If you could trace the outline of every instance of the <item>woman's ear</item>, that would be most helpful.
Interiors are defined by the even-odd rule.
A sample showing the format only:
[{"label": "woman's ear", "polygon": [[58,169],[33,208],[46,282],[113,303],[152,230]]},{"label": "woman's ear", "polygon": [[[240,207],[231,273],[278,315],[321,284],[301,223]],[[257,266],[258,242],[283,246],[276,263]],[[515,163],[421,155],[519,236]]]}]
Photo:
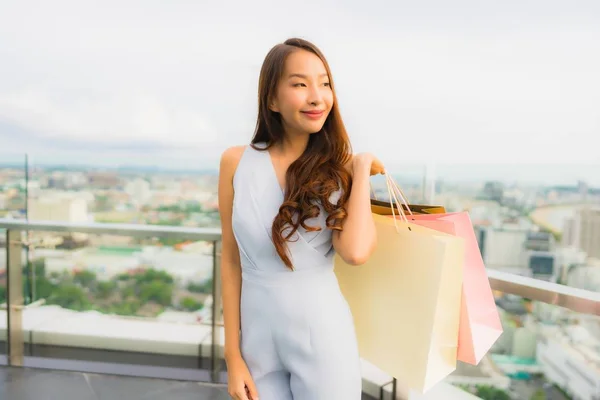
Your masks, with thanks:
[{"label": "woman's ear", "polygon": [[269,107],[270,110],[274,112],[280,112],[279,109],[278,103],[275,98],[270,104]]}]

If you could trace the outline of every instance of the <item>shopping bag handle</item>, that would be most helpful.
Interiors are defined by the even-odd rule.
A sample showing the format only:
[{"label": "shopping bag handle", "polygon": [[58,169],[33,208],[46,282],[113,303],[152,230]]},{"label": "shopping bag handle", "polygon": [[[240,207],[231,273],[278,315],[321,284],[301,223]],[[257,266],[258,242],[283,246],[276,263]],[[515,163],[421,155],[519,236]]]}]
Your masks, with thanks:
[{"label": "shopping bag handle", "polygon": [[[398,208],[399,216],[408,224],[408,220],[405,215],[398,199],[397,195],[400,194],[400,197],[406,202],[406,201],[399,188],[395,184],[391,178],[386,170],[382,171],[386,181],[386,186],[391,206],[393,220],[397,233],[399,233],[400,229],[397,222],[396,214],[394,208]],[[371,194],[375,200],[378,200],[376,195],[373,189],[373,186],[369,183],[370,190]],[[407,207],[409,211],[408,204],[406,203]]]},{"label": "shopping bag handle", "polygon": [[[388,186],[388,192],[389,194],[390,185],[392,189],[396,194],[402,201],[405,206],[408,213],[412,216],[414,215],[410,207],[405,194],[404,193],[390,175],[384,170],[384,175],[386,179],[386,186]],[[379,200],[373,188],[372,184],[369,184],[371,195],[374,200]],[[403,212],[402,207],[398,207],[399,212]],[[392,198],[390,196],[390,203],[393,206]]]},{"label": "shopping bag handle", "polygon": [[407,199],[405,194],[403,193],[398,184],[394,181],[392,177],[388,175],[389,182],[392,187],[395,191],[398,197],[402,200],[404,205],[405,205],[408,212],[413,217],[413,213],[410,209],[410,207]]},{"label": "shopping bag handle", "polygon": [[393,219],[394,223],[397,233],[401,232],[396,218],[396,214],[394,208],[394,204],[397,207],[399,214],[406,223],[408,223],[408,219],[404,213],[401,205],[398,199],[397,194],[393,188],[393,184],[390,180],[389,174],[385,170],[384,175],[386,179],[386,185],[390,201]]}]

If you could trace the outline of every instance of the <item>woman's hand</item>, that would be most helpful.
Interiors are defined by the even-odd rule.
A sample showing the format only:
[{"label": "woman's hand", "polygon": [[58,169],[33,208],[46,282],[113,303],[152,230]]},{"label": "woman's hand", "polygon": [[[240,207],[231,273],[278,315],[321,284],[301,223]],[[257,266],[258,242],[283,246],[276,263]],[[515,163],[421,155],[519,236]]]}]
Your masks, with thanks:
[{"label": "woman's hand", "polygon": [[228,383],[228,394],[235,400],[259,400],[257,391],[255,385],[248,368],[245,362],[241,356],[227,361]]},{"label": "woman's hand", "polygon": [[376,158],[373,154],[369,153],[359,153],[353,157],[352,163],[353,171],[356,172],[357,170],[369,168],[370,171],[370,175],[385,174],[385,169],[383,165],[380,160]]}]

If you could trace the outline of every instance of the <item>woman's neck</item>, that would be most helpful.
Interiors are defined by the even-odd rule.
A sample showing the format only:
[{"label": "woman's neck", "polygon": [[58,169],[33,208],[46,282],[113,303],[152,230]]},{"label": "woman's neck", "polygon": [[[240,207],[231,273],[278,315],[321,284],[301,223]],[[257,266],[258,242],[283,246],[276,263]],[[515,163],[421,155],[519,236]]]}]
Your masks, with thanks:
[{"label": "woman's neck", "polygon": [[309,135],[305,134],[299,135],[290,135],[286,134],[279,143],[276,144],[277,151],[281,157],[288,159],[296,159],[300,157],[304,152],[308,144],[309,139]]}]

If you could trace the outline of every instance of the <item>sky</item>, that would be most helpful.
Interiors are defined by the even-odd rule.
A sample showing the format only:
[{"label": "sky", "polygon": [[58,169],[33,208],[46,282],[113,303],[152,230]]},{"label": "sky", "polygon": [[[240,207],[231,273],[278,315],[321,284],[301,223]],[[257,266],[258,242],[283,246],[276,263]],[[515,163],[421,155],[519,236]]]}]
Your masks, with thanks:
[{"label": "sky", "polygon": [[26,151],[34,162],[90,163],[110,165],[148,165],[156,162],[167,167],[216,168],[221,151],[230,146],[249,143],[255,126],[258,76],[262,61],[271,47],[289,37],[303,37],[321,47],[331,66],[340,106],[355,152],[371,151],[396,173],[434,165],[438,176],[518,177],[524,175],[558,183],[581,179],[600,185],[600,5],[599,1],[511,0],[492,2],[458,0],[404,1],[317,1],[289,2],[266,0],[221,2],[136,0],[91,2],[56,0],[23,2],[0,0],[0,158],[13,159]]}]

